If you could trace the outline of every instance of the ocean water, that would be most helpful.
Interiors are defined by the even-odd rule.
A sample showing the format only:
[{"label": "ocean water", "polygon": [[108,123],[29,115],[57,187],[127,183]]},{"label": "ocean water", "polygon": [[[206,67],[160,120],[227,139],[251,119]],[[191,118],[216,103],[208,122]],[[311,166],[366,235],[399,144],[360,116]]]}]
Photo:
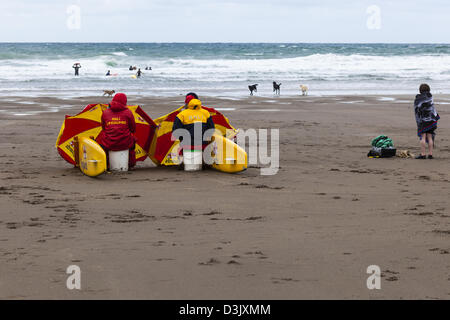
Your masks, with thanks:
[{"label": "ocean water", "polygon": [[[248,85],[258,83],[258,96],[273,96],[272,81],[282,82],[281,95],[300,95],[299,84],[308,85],[311,95],[374,94],[414,94],[420,83],[426,82],[430,84],[434,92],[450,93],[450,44],[252,44],[246,44],[118,43],[0,43],[0,95],[64,96],[101,95],[103,90],[114,90],[132,94],[155,96],[177,96],[193,90],[202,95],[226,97],[240,97],[249,95]],[[136,80],[131,77],[135,72],[127,70],[130,65],[140,67],[145,74]],[[80,76],[75,78],[72,66],[75,61],[81,63]],[[106,77],[107,69],[117,76]],[[151,66],[153,71],[144,71],[145,66]]]}]

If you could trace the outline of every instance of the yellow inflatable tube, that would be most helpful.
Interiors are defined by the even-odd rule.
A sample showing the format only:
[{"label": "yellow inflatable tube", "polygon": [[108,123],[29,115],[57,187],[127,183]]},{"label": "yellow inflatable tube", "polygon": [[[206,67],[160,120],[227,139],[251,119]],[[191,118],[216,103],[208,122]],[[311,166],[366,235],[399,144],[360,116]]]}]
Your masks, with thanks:
[{"label": "yellow inflatable tube", "polygon": [[243,171],[247,169],[248,164],[247,153],[238,145],[232,141],[222,136],[223,135],[213,134],[212,141],[205,150],[207,152],[211,152],[212,163],[211,167],[219,171],[229,173],[235,173]]}]

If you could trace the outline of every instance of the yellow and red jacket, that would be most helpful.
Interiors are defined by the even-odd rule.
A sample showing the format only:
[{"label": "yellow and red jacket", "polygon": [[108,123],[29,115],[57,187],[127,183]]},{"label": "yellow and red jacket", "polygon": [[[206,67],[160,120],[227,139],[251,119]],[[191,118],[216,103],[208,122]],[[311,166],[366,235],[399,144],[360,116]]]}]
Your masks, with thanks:
[{"label": "yellow and red jacket", "polygon": [[[180,112],[176,117],[173,123],[172,132],[178,129],[185,129],[189,132],[190,136],[190,141],[182,141],[181,136],[175,136],[175,138],[179,138],[183,146],[199,147],[201,145],[206,146],[211,138],[212,133],[205,137],[205,132],[210,129],[214,129],[215,127],[214,123],[210,114],[208,111],[202,108],[201,101],[197,99],[192,99],[188,104],[186,109]],[[202,136],[196,137],[195,135],[197,134]]]}]

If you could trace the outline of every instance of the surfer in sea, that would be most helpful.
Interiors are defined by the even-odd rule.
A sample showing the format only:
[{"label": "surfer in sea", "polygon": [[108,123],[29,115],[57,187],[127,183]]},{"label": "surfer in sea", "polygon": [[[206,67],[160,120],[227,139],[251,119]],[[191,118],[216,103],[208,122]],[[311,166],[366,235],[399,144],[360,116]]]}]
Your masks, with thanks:
[{"label": "surfer in sea", "polygon": [[141,77],[142,73],[143,74],[140,68],[139,68],[136,74],[136,75],[138,78]]},{"label": "surfer in sea", "polygon": [[106,74],[106,76],[110,76],[111,74],[109,69]]},{"label": "surfer in sea", "polygon": [[81,64],[79,63],[75,63],[73,66],[73,67],[75,70],[75,76],[79,76],[79,69],[81,68]]}]

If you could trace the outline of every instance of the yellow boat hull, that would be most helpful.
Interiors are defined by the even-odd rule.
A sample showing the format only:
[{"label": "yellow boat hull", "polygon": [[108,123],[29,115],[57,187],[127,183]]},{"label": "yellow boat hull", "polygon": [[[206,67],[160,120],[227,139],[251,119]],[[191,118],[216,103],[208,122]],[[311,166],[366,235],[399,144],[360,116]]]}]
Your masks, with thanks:
[{"label": "yellow boat hull", "polygon": [[245,150],[238,145],[232,141],[220,135],[214,134],[210,145],[212,150],[211,154],[213,158],[213,162],[211,165],[212,168],[219,171],[229,173],[235,173],[243,171],[247,169],[248,163],[247,154]]},{"label": "yellow boat hull", "polygon": [[75,152],[76,154],[76,161],[77,165],[82,172],[86,175],[91,177],[95,177],[103,173],[107,170],[107,159],[106,154],[102,147],[94,140],[90,138],[86,137],[78,137],[78,141]]}]

